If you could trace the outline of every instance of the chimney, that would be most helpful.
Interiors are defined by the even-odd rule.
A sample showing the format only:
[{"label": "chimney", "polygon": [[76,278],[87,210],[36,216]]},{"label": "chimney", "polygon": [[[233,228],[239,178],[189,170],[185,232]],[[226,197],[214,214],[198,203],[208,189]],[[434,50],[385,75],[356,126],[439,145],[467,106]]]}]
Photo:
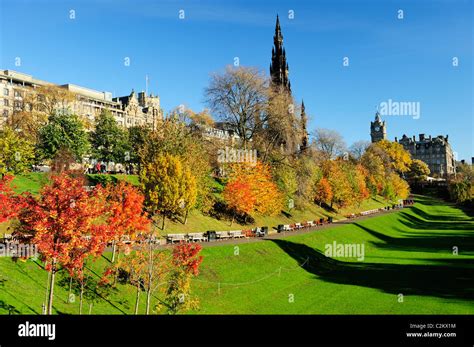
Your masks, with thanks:
[{"label": "chimney", "polygon": [[398,142],[398,140],[396,136],[395,138],[395,142]]},{"label": "chimney", "polygon": [[433,140],[432,139],[432,136],[430,134],[429,136],[429,141]]},{"label": "chimney", "polygon": [[471,164],[474,165],[474,157],[471,157]]},{"label": "chimney", "polygon": [[465,165],[463,164],[465,164],[465,160],[463,158],[461,161],[461,164]]},{"label": "chimney", "polygon": [[425,139],[425,134],[419,134],[419,139],[420,141],[424,141]]},{"label": "chimney", "polygon": [[416,142],[416,138],[414,134],[413,137],[413,141]]}]

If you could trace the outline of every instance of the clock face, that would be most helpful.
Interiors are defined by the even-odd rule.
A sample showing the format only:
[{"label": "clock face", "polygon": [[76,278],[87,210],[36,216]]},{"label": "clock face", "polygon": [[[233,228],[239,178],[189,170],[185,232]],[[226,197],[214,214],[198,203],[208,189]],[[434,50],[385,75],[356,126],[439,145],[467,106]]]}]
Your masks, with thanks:
[{"label": "clock face", "polygon": [[377,133],[380,129],[379,125],[378,127],[377,125],[375,128],[375,131],[377,131]]}]

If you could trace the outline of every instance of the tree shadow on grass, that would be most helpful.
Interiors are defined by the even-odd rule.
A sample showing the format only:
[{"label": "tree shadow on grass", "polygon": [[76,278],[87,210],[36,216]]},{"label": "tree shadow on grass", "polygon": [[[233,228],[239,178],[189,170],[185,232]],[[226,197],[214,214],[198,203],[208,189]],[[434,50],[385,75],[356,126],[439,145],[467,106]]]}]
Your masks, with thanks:
[{"label": "tree shadow on grass", "polygon": [[8,313],[9,315],[16,314],[20,314],[20,312],[15,306],[8,304],[2,300],[0,300],[0,309],[2,309],[9,312]]},{"label": "tree shadow on grass", "polygon": [[456,266],[451,263],[441,263],[437,265],[416,265],[394,264],[384,264],[360,262],[354,263],[340,261],[327,257],[319,251],[303,244],[295,243],[282,239],[273,239],[268,241],[275,243],[286,253],[301,264],[306,264],[302,267],[307,271],[317,276],[323,281],[340,284],[354,285],[377,289],[387,293],[409,295],[433,296],[443,298],[466,300],[473,300],[474,294],[474,279],[472,268],[460,267]]},{"label": "tree shadow on grass", "polygon": [[[417,252],[448,252],[452,253],[454,246],[458,247],[459,254],[474,253],[474,233],[458,233],[450,235],[449,234],[427,233],[404,237],[392,237],[369,228],[359,223],[353,223],[353,225],[361,229],[382,241],[383,242],[373,241],[369,241],[371,244],[380,249]],[[407,233],[403,230],[399,230],[400,233]]]},{"label": "tree shadow on grass", "polygon": [[426,220],[414,215],[410,214],[406,212],[400,212],[399,215],[401,217],[399,220],[402,224],[412,229],[427,230],[470,230],[474,232],[474,222],[464,221],[446,222],[434,221]]},{"label": "tree shadow on grass", "polygon": [[436,222],[439,221],[443,221],[449,224],[449,223],[454,224],[458,222],[466,222],[464,223],[474,222],[474,218],[467,215],[465,216],[461,216],[457,213],[453,212],[453,213],[444,212],[441,214],[432,214],[425,211],[416,206],[411,206],[409,209],[420,217],[426,220],[431,220]]}]

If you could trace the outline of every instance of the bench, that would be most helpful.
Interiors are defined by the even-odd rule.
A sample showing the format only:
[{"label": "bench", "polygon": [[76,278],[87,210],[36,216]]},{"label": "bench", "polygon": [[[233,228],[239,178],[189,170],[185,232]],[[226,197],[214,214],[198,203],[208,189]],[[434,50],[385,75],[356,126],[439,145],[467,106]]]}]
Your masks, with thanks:
[{"label": "bench", "polygon": [[188,241],[195,242],[199,242],[206,241],[207,239],[207,237],[205,237],[204,233],[190,233],[186,236],[188,236]]},{"label": "bench", "polygon": [[241,231],[243,230],[238,230],[234,231],[229,231],[229,236],[233,238],[244,238],[247,236]]},{"label": "bench", "polygon": [[229,236],[229,232],[227,231],[219,231],[215,233],[217,234],[216,235],[217,239],[227,239],[231,236]]},{"label": "bench", "polygon": [[186,242],[186,239],[185,234],[168,234],[167,237],[167,241],[172,242],[170,243],[181,242]]}]

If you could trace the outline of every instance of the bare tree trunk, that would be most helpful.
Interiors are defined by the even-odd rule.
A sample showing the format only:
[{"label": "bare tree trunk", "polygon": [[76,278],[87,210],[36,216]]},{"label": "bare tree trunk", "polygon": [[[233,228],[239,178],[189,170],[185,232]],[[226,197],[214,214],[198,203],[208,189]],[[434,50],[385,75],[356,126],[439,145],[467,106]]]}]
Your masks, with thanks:
[{"label": "bare tree trunk", "polygon": [[186,210],[184,222],[185,226],[187,223],[187,222],[189,210]]},{"label": "bare tree trunk", "polygon": [[135,309],[134,312],[136,316],[138,313],[139,306],[140,290],[140,284],[139,282],[137,286],[136,297]]},{"label": "bare tree trunk", "polygon": [[89,306],[89,315],[91,315],[92,311],[93,303],[90,303]]},{"label": "bare tree trunk", "polygon": [[165,221],[166,217],[163,213],[162,227],[162,230],[165,230]]},{"label": "bare tree trunk", "polygon": [[80,299],[79,314],[82,315],[83,305],[83,301],[84,285],[84,280],[82,280],[81,283]]},{"label": "bare tree trunk", "polygon": [[114,239],[112,242],[112,256],[111,261],[113,264],[115,260],[116,248],[116,243]]},{"label": "bare tree trunk", "polygon": [[51,274],[50,278],[49,293],[48,307],[47,314],[50,315],[52,314],[52,308],[54,293],[54,287],[56,268],[56,260],[53,260],[52,263]]},{"label": "bare tree trunk", "polygon": [[70,299],[72,290],[72,284],[73,278],[71,275],[70,278],[69,289],[67,302],[70,303]]},{"label": "bare tree trunk", "polygon": [[153,272],[153,246],[151,241],[153,233],[153,229],[150,233],[149,240],[148,239],[149,247],[149,257],[148,261],[149,261],[148,272],[148,276],[147,291],[146,312],[147,316],[149,314],[151,297],[152,288]]},{"label": "bare tree trunk", "polygon": [[[45,295],[45,300],[43,304],[43,314],[47,314],[48,298],[49,291],[49,287],[50,281],[51,271],[48,271],[48,275],[47,279]],[[45,267],[46,265],[48,263],[45,263]]]}]

